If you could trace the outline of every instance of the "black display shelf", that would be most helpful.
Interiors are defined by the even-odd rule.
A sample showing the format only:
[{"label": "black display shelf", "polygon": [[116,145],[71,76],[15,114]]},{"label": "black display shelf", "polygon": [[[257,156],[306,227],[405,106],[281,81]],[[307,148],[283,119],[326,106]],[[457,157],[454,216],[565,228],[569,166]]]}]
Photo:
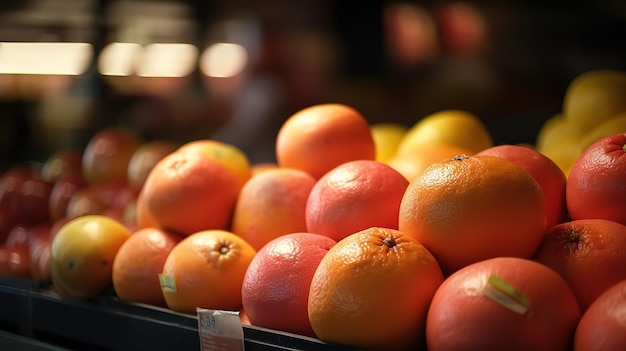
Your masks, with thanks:
[{"label": "black display shelf", "polygon": [[[174,312],[168,309],[147,305],[122,301],[111,294],[106,294],[95,300],[77,301],[61,298],[53,290],[36,286],[31,280],[26,280],[0,277],[0,350],[192,350],[201,350],[196,316]],[[352,350],[343,346],[326,343],[317,339],[258,327],[243,325],[245,351],[285,350]]]}]

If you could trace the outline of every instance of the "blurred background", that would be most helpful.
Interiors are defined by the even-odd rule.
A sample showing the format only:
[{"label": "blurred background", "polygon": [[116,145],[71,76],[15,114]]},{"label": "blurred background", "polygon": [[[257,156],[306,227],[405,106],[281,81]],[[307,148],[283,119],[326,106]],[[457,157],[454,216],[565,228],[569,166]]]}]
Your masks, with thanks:
[{"label": "blurred background", "polygon": [[626,2],[619,0],[577,1],[495,1],[415,0],[411,1],[245,0],[7,0],[0,3],[0,168],[25,160],[43,160],[54,151],[66,147],[83,147],[93,134],[105,126],[122,124],[136,130],[144,139],[169,139],[180,143],[199,138],[214,138],[242,148],[253,162],[274,161],[274,140],[281,123],[297,110],[317,103],[338,102],[356,107],[372,123],[389,121],[411,126],[426,115],[443,109],[462,108],[481,117],[498,143],[533,143],[542,122],[560,111],[565,88],[574,77],[587,70],[603,68],[626,69]]}]

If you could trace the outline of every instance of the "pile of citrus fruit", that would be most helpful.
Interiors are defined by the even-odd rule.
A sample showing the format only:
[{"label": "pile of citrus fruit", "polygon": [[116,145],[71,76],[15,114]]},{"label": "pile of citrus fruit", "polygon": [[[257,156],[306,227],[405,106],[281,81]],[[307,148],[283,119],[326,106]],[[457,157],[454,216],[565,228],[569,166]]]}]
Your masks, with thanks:
[{"label": "pile of citrus fruit", "polygon": [[601,70],[586,72],[572,81],[566,92],[562,113],[548,120],[538,133],[536,143],[497,145],[479,117],[463,110],[444,110],[425,117],[409,127],[387,123],[371,124],[356,108],[336,103],[309,106],[286,119],[275,139],[276,164],[253,164],[238,147],[211,139],[195,140],[179,146],[165,141],[145,142],[122,128],[110,128],[95,134],[85,150],[62,150],[41,165],[24,163],[5,172],[0,180],[0,274],[52,282],[52,288],[64,299],[93,299],[108,293],[126,301],[164,307],[180,313],[196,314],[197,307],[238,311],[244,324],[317,338],[330,343],[368,350],[471,350],[504,349],[559,350],[618,349],[626,344],[626,325],[621,314],[626,304],[626,72]]}]

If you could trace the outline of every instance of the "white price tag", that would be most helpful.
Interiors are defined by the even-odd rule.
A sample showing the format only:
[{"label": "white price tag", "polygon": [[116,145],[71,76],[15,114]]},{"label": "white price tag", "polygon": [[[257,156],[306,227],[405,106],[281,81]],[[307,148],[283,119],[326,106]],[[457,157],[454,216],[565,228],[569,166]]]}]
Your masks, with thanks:
[{"label": "white price tag", "polygon": [[239,312],[231,311],[216,310],[197,308],[198,326],[201,350],[204,351],[244,351],[244,341],[243,328],[240,321]]}]

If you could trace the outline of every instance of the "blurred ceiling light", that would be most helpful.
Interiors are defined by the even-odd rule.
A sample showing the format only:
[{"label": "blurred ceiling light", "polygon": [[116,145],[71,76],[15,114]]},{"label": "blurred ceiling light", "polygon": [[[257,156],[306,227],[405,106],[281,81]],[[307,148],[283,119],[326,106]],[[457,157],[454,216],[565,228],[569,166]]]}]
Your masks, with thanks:
[{"label": "blurred ceiling light", "polygon": [[93,54],[93,46],[88,43],[66,42],[2,42],[0,45],[0,74],[29,74],[52,75],[81,75],[86,71],[91,61]]},{"label": "blurred ceiling light", "polygon": [[193,44],[171,43],[153,43],[145,46],[137,63],[136,70],[138,75],[144,77],[183,77],[189,75],[194,69],[198,54],[197,48]]},{"label": "blurred ceiling light", "polygon": [[135,60],[142,48],[141,44],[131,43],[120,43],[116,42],[108,45],[101,52],[99,59],[98,67],[100,74],[111,76],[127,76],[132,74]]},{"label": "blurred ceiling light", "polygon": [[107,45],[103,50],[99,59],[99,71],[102,75],[113,76],[128,76],[134,74],[143,77],[183,77],[189,75],[194,69],[198,54],[197,48],[193,44],[175,43],[155,43],[144,46],[136,43],[121,43],[118,42]]},{"label": "blurred ceiling light", "polygon": [[216,43],[206,48],[202,55],[200,63],[200,67],[203,73],[210,77],[224,78],[236,76],[244,70],[248,62],[248,55],[246,49],[241,45],[233,43]]}]

